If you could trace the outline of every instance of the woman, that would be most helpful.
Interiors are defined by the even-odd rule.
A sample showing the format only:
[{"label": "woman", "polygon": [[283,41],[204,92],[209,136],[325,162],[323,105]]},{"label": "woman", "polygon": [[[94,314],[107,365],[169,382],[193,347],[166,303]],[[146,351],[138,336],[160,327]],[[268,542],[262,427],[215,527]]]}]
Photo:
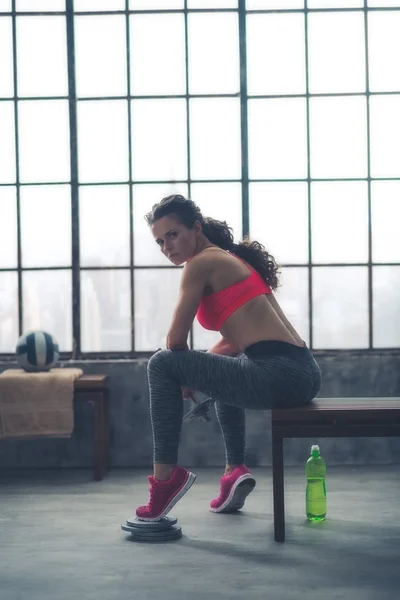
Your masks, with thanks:
[{"label": "woman", "polygon": [[[194,474],[177,465],[180,435],[183,413],[183,401],[194,389],[210,394],[215,401],[216,412],[224,439],[226,454],[226,468],[221,480],[220,494],[210,505],[212,512],[229,512],[241,508],[246,497],[255,486],[254,478],[244,463],[245,445],[245,409],[265,410],[275,407],[297,406],[308,403],[315,397],[321,387],[321,377],[318,365],[303,341],[285,316],[272,292],[278,286],[277,265],[261,244],[246,240],[236,245],[227,223],[204,217],[196,204],[180,195],[171,195],[155,205],[145,218],[162,253],[175,265],[185,264],[182,273],[179,297],[166,340],[166,349],[156,352],[147,363],[154,446],[154,474],[150,477],[150,502],[136,510],[137,518],[152,521],[164,517],[191,486],[196,478]],[[207,352],[188,350],[187,338],[195,316],[204,328],[221,331],[221,339]]]}]

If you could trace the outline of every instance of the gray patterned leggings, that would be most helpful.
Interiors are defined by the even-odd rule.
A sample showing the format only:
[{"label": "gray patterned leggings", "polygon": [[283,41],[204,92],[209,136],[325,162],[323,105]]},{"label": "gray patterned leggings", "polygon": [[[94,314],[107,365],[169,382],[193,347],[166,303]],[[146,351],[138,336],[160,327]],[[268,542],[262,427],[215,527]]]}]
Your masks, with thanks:
[{"label": "gray patterned leggings", "polygon": [[217,415],[224,439],[227,464],[244,464],[245,444],[245,409],[264,410],[279,407],[291,407],[309,403],[319,392],[321,385],[321,373],[318,365],[308,348],[279,341],[261,341],[248,347],[243,354],[233,357],[190,350],[159,350],[148,361],[148,378],[150,397],[150,412],[153,431],[154,452],[153,463],[174,464],[178,463],[178,453],[183,413],[183,403],[181,386],[187,386],[208,394],[214,398]]}]

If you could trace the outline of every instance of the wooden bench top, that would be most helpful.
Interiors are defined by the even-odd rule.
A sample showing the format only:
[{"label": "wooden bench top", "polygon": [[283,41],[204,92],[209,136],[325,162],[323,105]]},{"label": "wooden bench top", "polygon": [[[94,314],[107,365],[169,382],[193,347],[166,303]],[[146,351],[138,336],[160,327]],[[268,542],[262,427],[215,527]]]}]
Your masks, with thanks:
[{"label": "wooden bench top", "polygon": [[355,416],[366,420],[380,418],[390,419],[391,418],[400,419],[400,397],[361,397],[359,398],[316,398],[310,404],[300,407],[280,409],[271,409],[271,418],[274,424],[283,423],[289,421],[295,421],[332,419],[332,417],[350,417]]},{"label": "wooden bench top", "polygon": [[109,376],[105,374],[85,374],[74,381],[74,386],[75,390],[93,390],[104,389],[108,387],[108,382]]}]

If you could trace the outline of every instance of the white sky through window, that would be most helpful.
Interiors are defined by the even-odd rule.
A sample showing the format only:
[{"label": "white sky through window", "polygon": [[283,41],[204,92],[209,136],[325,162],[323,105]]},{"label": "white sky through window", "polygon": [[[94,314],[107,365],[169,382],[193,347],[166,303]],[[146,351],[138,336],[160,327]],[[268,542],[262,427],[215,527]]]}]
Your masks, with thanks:
[{"label": "white sky through window", "polygon": [[[72,142],[77,151],[79,214],[82,350],[89,352],[130,352],[133,325],[136,351],[147,351],[162,346],[177,296],[180,272],[162,256],[143,217],[159,199],[171,193],[190,194],[206,215],[229,222],[237,241],[242,237],[242,193],[248,189],[250,238],[260,241],[282,266],[278,300],[307,344],[312,325],[314,348],[368,348],[369,308],[373,310],[373,342],[376,347],[400,346],[400,302],[400,249],[397,225],[400,221],[400,73],[397,60],[400,50],[400,0],[368,0],[368,7],[387,9],[368,12],[366,21],[362,10],[303,13],[304,0],[246,0],[246,31],[247,131],[242,120],[238,0],[188,0],[186,19],[183,0],[129,0],[130,14],[89,14],[95,11],[125,11],[123,0],[74,0],[77,137]],[[65,351],[72,347],[71,130],[65,0],[16,0],[16,41],[13,37],[11,2],[2,0],[0,8],[0,297],[5,314],[0,327],[0,353],[14,351],[18,321],[18,247],[17,226],[21,227],[21,266],[45,270],[23,272],[24,327],[50,328]],[[363,0],[308,0],[309,9],[363,8]],[[194,348],[205,349],[215,338],[195,324]],[[372,307],[368,306],[368,259],[372,258]],[[133,261],[134,320],[131,324],[131,256]],[[249,182],[242,180],[246,155]],[[309,297],[313,302],[312,323],[309,319]],[[27,10],[38,15],[17,15]],[[367,99],[367,82],[372,95]]]}]

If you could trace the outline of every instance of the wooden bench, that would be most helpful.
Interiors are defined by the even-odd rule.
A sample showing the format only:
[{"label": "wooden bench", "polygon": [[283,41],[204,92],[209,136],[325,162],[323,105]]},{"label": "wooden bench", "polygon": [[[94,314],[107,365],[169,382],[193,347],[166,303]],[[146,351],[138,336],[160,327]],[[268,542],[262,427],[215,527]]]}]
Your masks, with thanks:
[{"label": "wooden bench", "polygon": [[109,467],[109,429],[110,425],[109,414],[109,397],[108,376],[103,374],[98,375],[84,375],[75,380],[74,389],[74,402],[78,402],[87,401],[93,408],[93,474],[96,481],[102,480]]},{"label": "wooden bench", "polygon": [[369,397],[367,398],[324,398],[316,399],[309,405],[296,408],[271,410],[272,438],[273,499],[274,511],[274,533],[275,541],[285,542],[284,476],[283,453],[283,439],[289,438],[358,437],[383,437],[400,436],[400,398],[391,397]]}]

